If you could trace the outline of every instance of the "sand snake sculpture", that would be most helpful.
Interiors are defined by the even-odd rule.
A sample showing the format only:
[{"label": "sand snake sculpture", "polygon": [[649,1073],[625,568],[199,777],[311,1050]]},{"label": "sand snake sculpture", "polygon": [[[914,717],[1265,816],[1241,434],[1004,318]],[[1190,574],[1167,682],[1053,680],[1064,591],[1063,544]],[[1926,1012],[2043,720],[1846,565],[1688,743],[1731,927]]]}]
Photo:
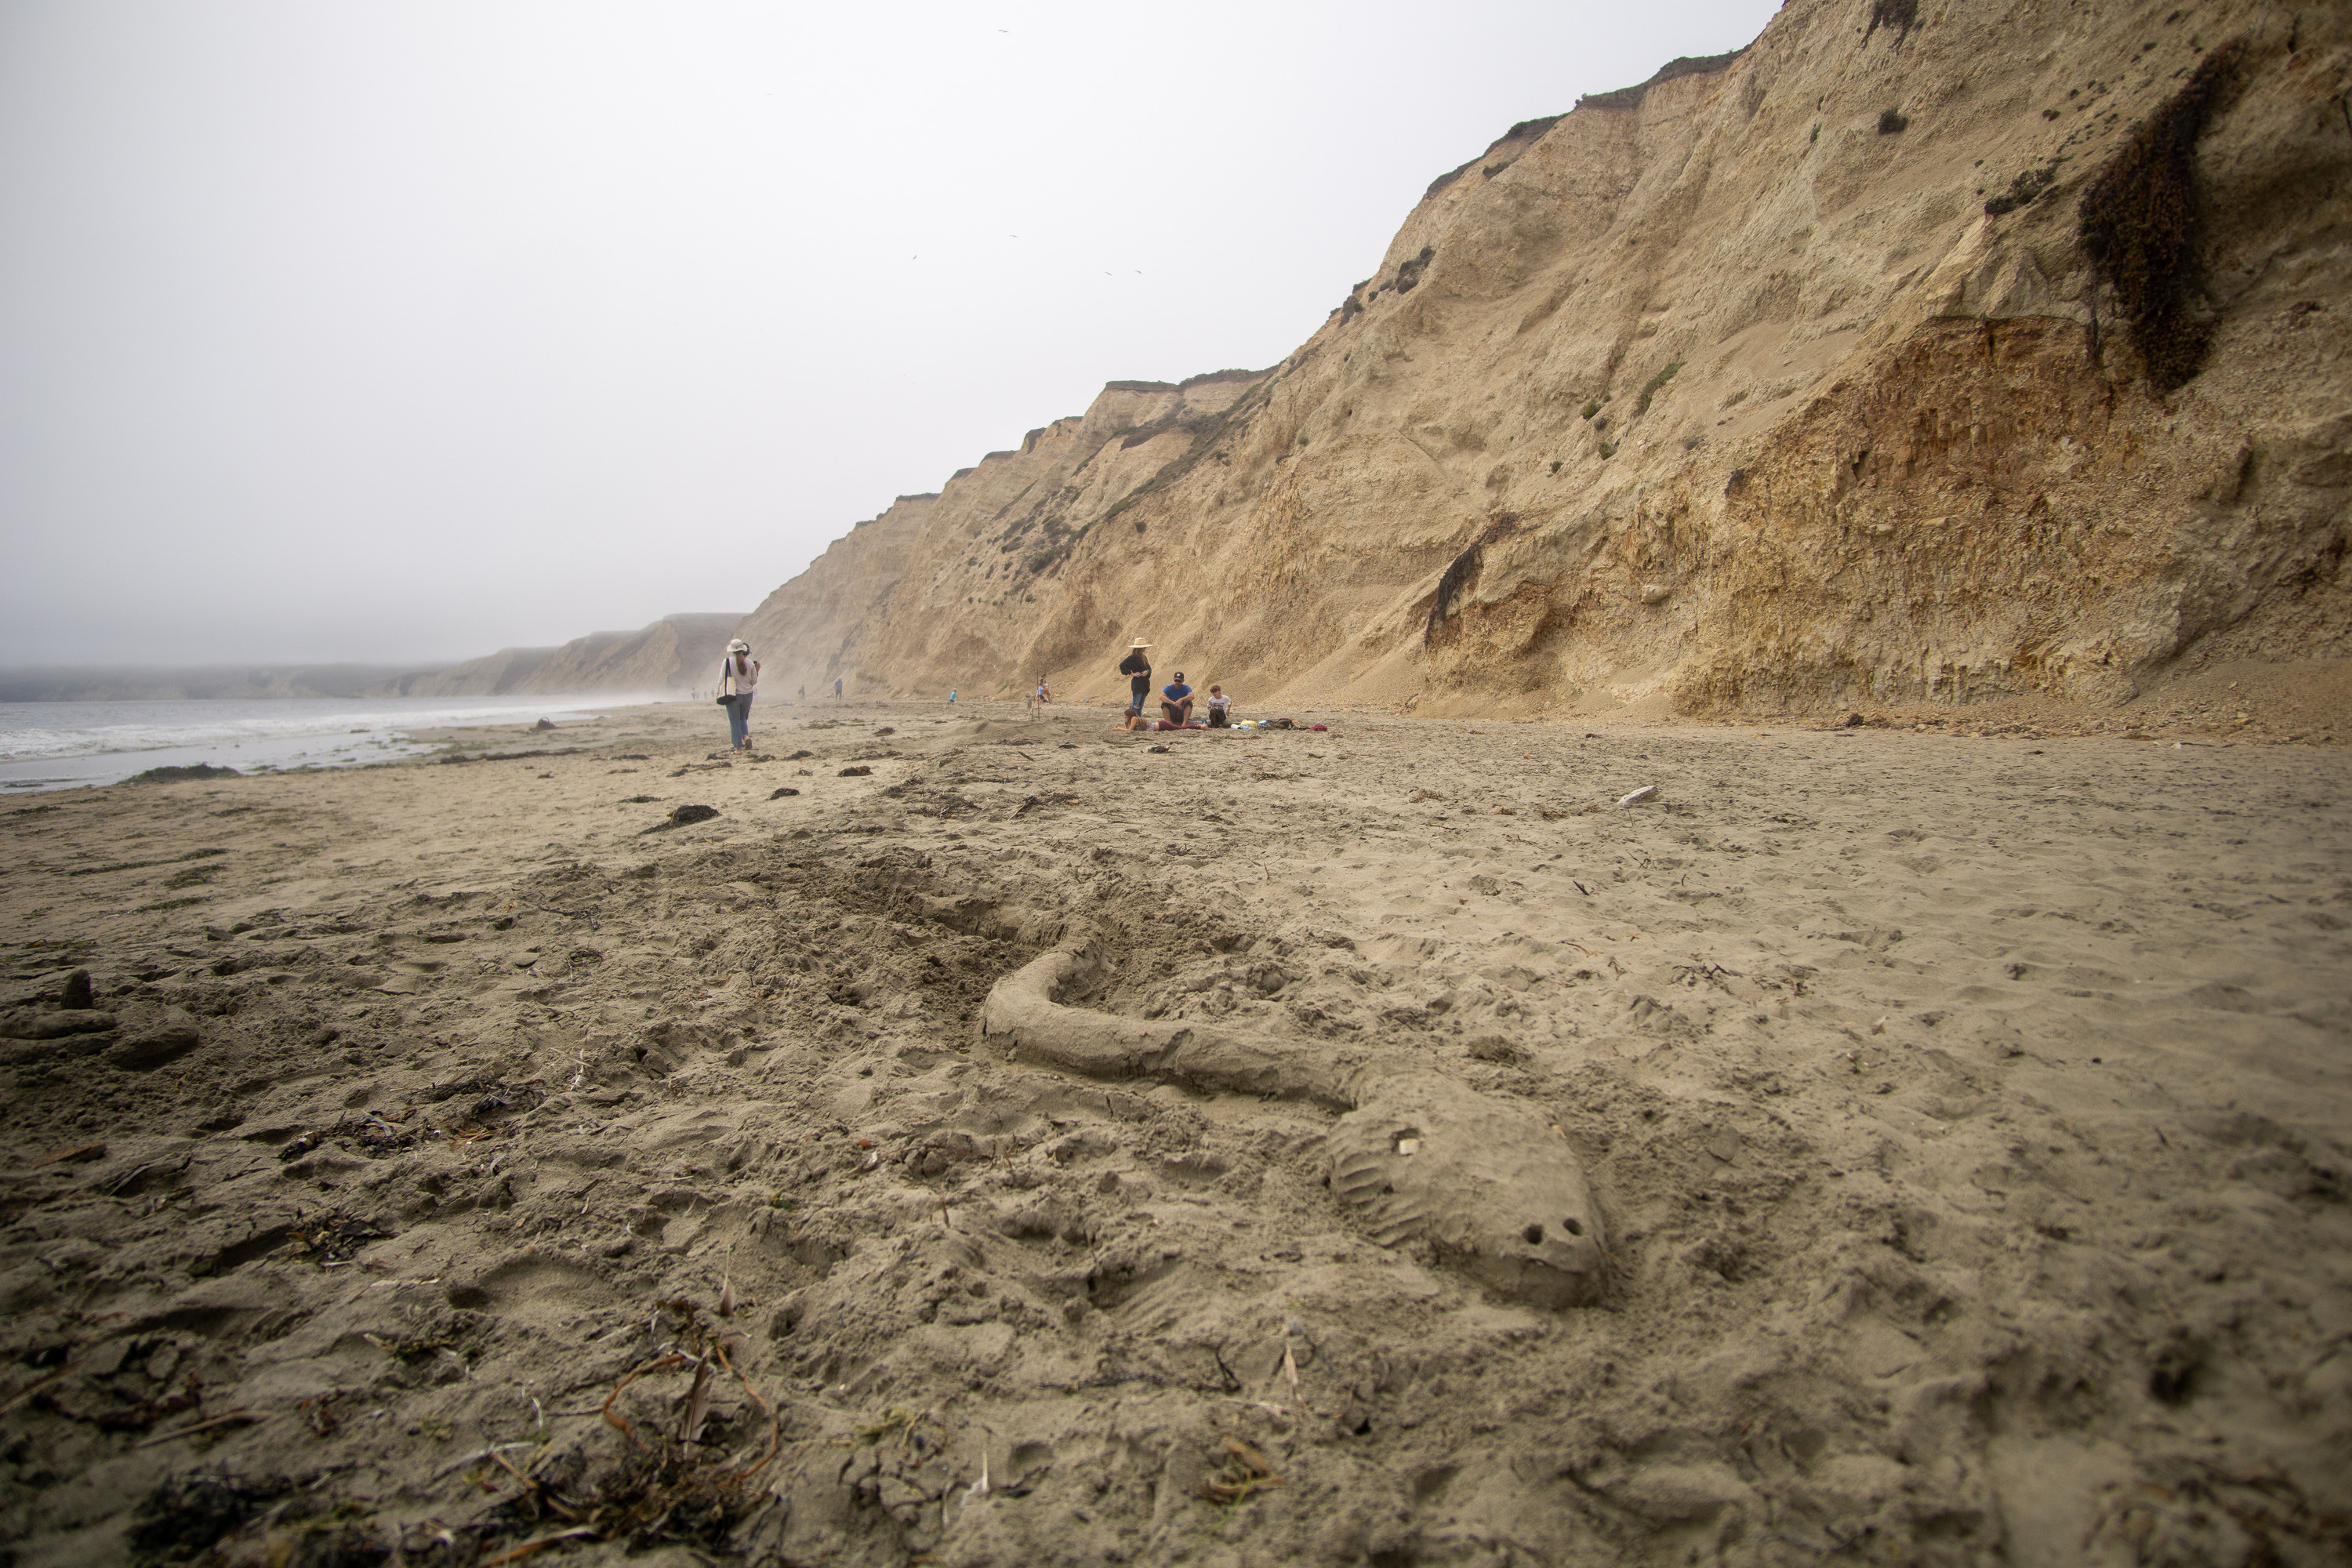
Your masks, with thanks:
[{"label": "sand snake sculpture", "polygon": [[1580,1166],[1564,1136],[1532,1110],[1444,1079],[1405,1052],[1367,1050],[1321,1061],[1274,1048],[1242,1033],[1186,1021],[1138,1019],[1064,1005],[1057,994],[1093,971],[1101,936],[1074,928],[1057,947],[996,982],[982,1010],[982,1035],[1018,1059],[1097,1079],[1148,1079],[1201,1089],[1310,1100],[1343,1112],[1327,1138],[1330,1188],[1382,1247],[1425,1239],[1442,1258],[1502,1294],[1551,1308],[1585,1304],[1599,1293],[1606,1258],[1604,1233]]}]

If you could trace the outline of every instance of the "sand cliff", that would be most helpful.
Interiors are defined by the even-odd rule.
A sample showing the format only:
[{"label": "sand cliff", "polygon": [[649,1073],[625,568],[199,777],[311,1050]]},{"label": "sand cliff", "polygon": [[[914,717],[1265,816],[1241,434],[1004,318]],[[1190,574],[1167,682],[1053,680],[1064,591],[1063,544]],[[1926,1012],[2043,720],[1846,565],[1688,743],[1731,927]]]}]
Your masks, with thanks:
[{"label": "sand cliff", "polygon": [[[1749,47],[1521,126],[1429,188],[1380,262],[1306,344],[1269,372],[1181,384],[1113,383],[1093,405],[858,527],[760,607],[741,629],[785,680],[905,694],[1014,690],[1043,673],[1076,696],[1111,691],[1108,649],[1142,635],[1170,661],[1263,698],[1400,702],[1424,712],[1774,710],[2033,698],[2109,704],[2223,661],[2340,658],[2352,616],[2344,573],[2352,422],[2341,395],[2352,326],[2341,198],[2352,163],[2352,23],[2262,5],[1962,10],[1798,0]],[[2079,207],[2103,176],[2142,227],[2175,219],[2187,248],[2156,256],[2156,286],[2179,285],[2168,321],[2126,256],[2094,266]],[[2166,146],[2185,147],[2186,183],[2167,179]]]},{"label": "sand cliff", "polygon": [[375,688],[375,695],[436,697],[592,693],[649,694],[685,690],[715,674],[719,658],[740,616],[729,613],[667,615],[635,632],[597,632],[552,648],[512,648],[438,669],[404,676]]}]

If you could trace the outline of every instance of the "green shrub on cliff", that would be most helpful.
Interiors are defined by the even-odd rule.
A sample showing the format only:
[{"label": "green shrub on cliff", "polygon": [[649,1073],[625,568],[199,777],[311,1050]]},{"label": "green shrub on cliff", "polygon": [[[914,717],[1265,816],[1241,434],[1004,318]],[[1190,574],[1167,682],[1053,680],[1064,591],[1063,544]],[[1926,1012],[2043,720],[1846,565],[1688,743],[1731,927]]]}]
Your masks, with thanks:
[{"label": "green shrub on cliff", "polygon": [[1675,361],[1670,363],[1646,382],[1638,395],[1634,410],[1635,416],[1647,413],[1655,394],[1684,366],[1685,361]]}]

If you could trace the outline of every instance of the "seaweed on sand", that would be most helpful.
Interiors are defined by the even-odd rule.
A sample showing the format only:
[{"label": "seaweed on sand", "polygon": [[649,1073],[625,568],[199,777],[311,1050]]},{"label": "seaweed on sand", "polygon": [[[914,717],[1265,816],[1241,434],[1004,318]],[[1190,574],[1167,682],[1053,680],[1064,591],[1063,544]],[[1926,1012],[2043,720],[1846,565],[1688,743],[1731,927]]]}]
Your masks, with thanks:
[{"label": "seaweed on sand", "polygon": [[[520,1485],[492,1516],[499,1531],[530,1536],[483,1563],[513,1561],[548,1546],[576,1540],[623,1541],[637,1551],[667,1542],[719,1548],[767,1500],[755,1483],[775,1460],[781,1446],[781,1422],[772,1405],[730,1359],[729,1345],[740,1332],[687,1299],[659,1302],[655,1321],[676,1336],[668,1348],[644,1360],[620,1378],[602,1405],[604,1421],[623,1439],[623,1447],[600,1466],[576,1451],[554,1464],[520,1468],[498,1452],[487,1456]],[[663,1421],[630,1420],[620,1408],[622,1395],[644,1379],[685,1374],[690,1382]],[[730,1378],[760,1417],[724,1424],[714,1408],[714,1400]],[[731,1297],[721,1297],[721,1316],[732,1310]]]}]

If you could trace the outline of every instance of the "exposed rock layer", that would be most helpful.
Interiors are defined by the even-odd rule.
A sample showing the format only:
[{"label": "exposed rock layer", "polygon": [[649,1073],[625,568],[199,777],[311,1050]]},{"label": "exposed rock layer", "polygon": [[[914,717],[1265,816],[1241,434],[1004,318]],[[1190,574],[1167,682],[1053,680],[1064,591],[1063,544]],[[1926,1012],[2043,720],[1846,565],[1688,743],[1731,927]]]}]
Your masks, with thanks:
[{"label": "exposed rock layer", "polygon": [[[1910,26],[1883,26],[1862,0],[1795,0],[1750,47],[1522,126],[1431,188],[1368,279],[1299,351],[1262,376],[1111,384],[1092,406],[860,526],[756,611],[742,629],[786,682],[910,694],[1015,690],[1045,674],[1072,695],[1108,695],[1114,650],[1143,636],[1160,664],[1264,698],[1403,700],[1443,712],[1667,702],[1690,711],[2036,695],[2117,701],[2168,671],[2228,659],[2339,658],[2352,620],[2344,567],[2352,426],[2343,396],[2352,306],[2343,196],[2352,170],[2352,22],[2261,5],[1920,10]],[[2188,307],[2211,338],[2199,374],[2160,395],[2081,241],[2078,203],[2147,122],[2232,39],[2241,60],[2195,143],[2189,182],[2204,289]]]}]

